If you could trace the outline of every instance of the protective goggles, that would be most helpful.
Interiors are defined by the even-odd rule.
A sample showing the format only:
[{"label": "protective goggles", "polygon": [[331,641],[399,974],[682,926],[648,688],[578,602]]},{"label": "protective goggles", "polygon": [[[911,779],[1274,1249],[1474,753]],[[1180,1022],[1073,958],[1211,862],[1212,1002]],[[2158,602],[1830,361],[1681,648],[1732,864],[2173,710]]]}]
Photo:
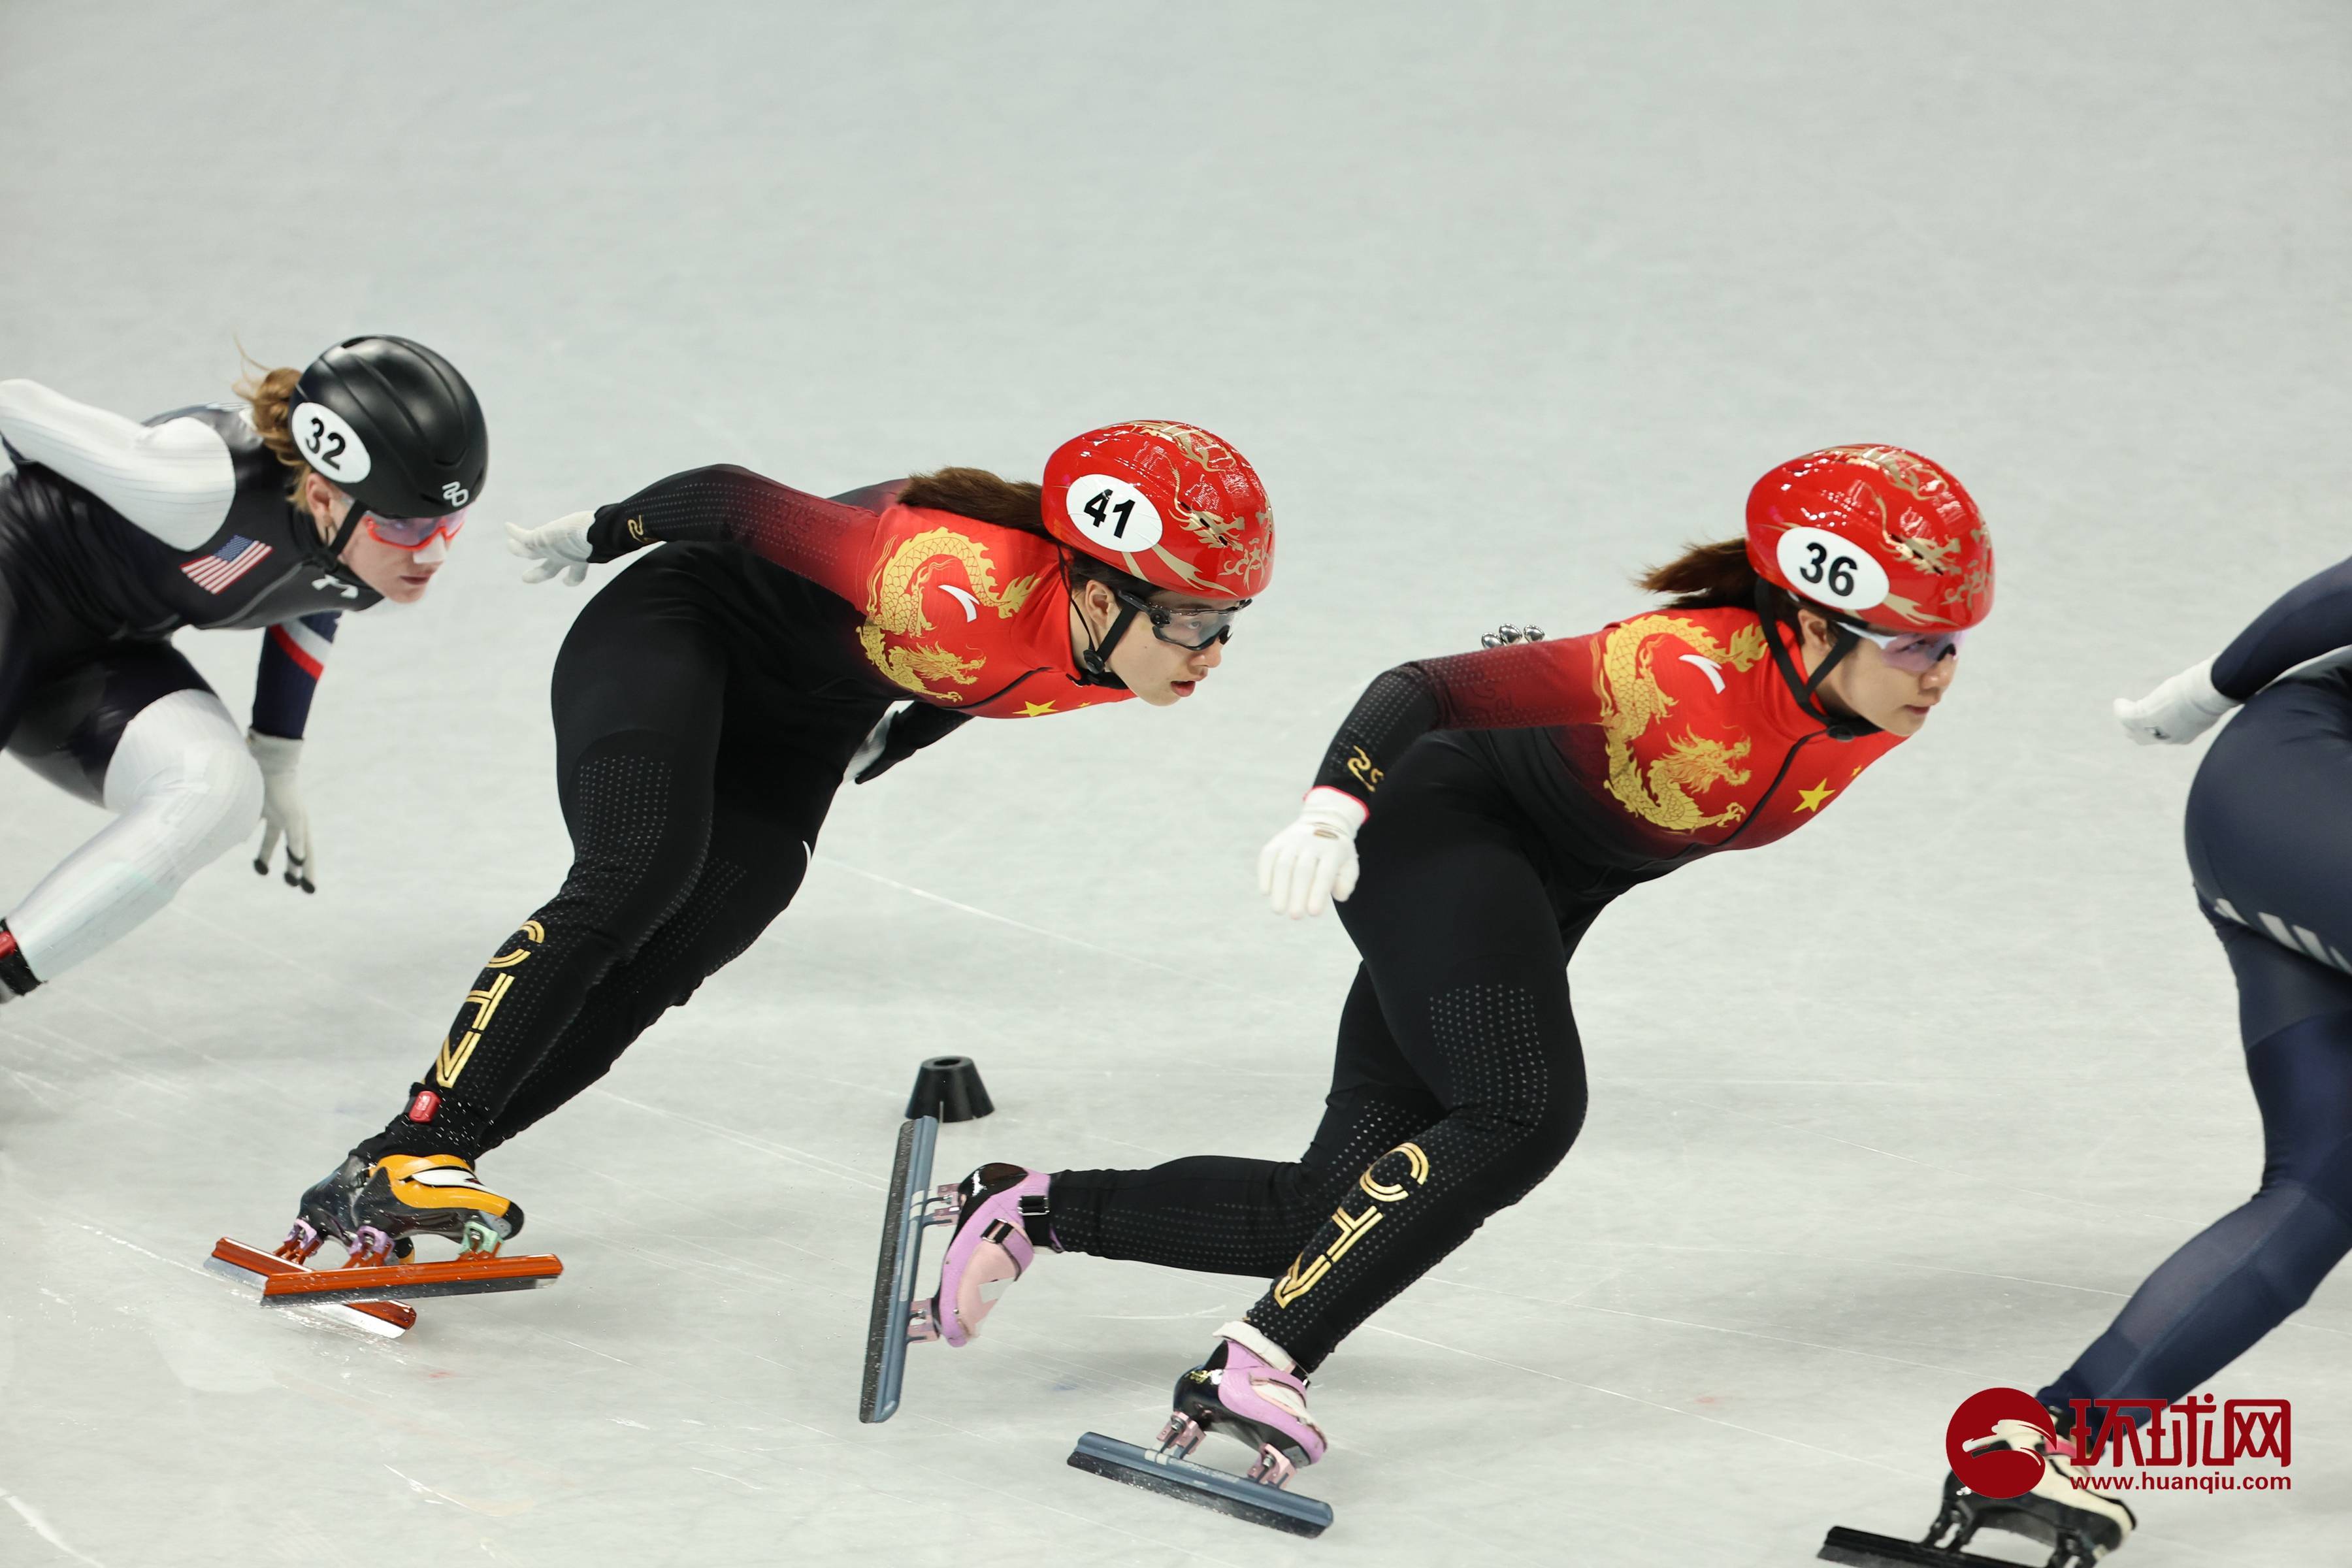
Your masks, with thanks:
[{"label": "protective goggles", "polygon": [[1841,627],[1876,645],[1886,664],[1912,674],[1927,674],[1948,657],[1956,656],[1964,642],[1965,631],[1956,630],[1927,632],[1886,632],[1852,622],[1839,621]]},{"label": "protective goggles", "polygon": [[1234,619],[1252,601],[1244,599],[1220,605],[1172,607],[1155,604],[1114,588],[1114,595],[1122,605],[1147,617],[1157,639],[1193,652],[1229,639]]},{"label": "protective goggles", "polygon": [[420,550],[438,536],[453,542],[464,525],[469,509],[462,508],[446,515],[429,518],[394,518],[366,511],[362,522],[368,533],[379,542],[400,550]]}]

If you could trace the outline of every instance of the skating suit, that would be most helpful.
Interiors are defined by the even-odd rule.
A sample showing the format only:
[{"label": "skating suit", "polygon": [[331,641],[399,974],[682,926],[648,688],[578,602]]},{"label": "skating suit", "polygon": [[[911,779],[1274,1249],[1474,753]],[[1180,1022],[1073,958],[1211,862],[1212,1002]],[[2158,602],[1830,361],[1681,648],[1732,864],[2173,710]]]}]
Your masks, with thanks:
[{"label": "skating suit", "polygon": [[1073,658],[1058,552],[1048,539],[951,514],[895,504],[900,480],[828,501],[730,466],[683,472],[597,512],[589,535],[599,561],[661,543],[603,590],[581,615],[557,659],[552,686],[560,795],[575,854],[565,885],[491,956],[402,1111],[362,1152],[476,1155],[521,1130],[602,1076],[644,1028],[749,946],[795,894],[845,765],[894,701],[914,704],[892,717],[886,762],[935,741],[968,717],[1030,720],[1125,700],[1125,689],[1088,682]]},{"label": "skating suit", "polygon": [[106,768],[122,727],[152,700],[179,690],[210,689],[168,642],[177,629],[265,629],[253,715],[257,731],[299,739],[341,611],[365,609],[381,601],[330,557],[310,516],[289,500],[292,473],[266,449],[241,409],[199,406],[158,416],[142,426],[69,402],[27,382],[0,383],[0,427],[14,470],[0,478],[0,739],[35,768],[92,801],[100,798]]},{"label": "skating suit", "polygon": [[[2188,1242],[2145,1281],[2103,1335],[2040,1397],[2065,1412],[2076,1398],[2179,1399],[2200,1388],[2305,1302],[2352,1246],[2352,560],[2302,583],[2260,616],[2212,663],[2214,687],[2245,705],[2213,739],[2190,787],[2186,814],[2187,855],[2198,901],[2221,941],[2237,981],[2243,1054],[2264,1130],[2265,1160],[2256,1195]],[[2259,1397],[2284,1391],[2252,1385],[2234,1392]],[[2295,665],[2336,655],[2290,675]]]},{"label": "skating suit", "polygon": [[1577,637],[1404,664],[1375,679],[1336,734],[1317,780],[1367,803],[1359,889],[1339,911],[1363,960],[1341,1015],[1333,1080],[1318,1135],[1297,1163],[1197,1156],[1149,1171],[1058,1173],[1049,1196],[1054,1237],[1064,1248],[1219,1272],[1278,1276],[1248,1320],[1310,1370],[1357,1324],[1541,1180],[1573,1143],[1586,1107],[1585,1077],[1565,970],[1579,940],[1613,895],[1706,854],[1770,844],[1821,816],[1896,739],[1857,723],[1834,731],[1800,709],[1752,612],[1735,608],[1656,610]]}]

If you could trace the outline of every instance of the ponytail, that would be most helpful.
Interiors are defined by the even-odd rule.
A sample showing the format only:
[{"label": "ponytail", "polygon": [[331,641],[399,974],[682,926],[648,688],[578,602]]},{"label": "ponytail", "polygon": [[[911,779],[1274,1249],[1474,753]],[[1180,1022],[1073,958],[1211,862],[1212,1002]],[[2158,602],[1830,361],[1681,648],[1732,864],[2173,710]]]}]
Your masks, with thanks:
[{"label": "ponytail", "polygon": [[1035,483],[1007,480],[984,469],[951,467],[912,477],[895,498],[898,504],[948,512],[1041,537],[1047,537],[1041,507],[1042,487]]},{"label": "ponytail", "polygon": [[1808,607],[1794,595],[1765,580],[1751,565],[1744,539],[1690,546],[1675,560],[1651,569],[1635,580],[1647,592],[1669,595],[1670,609],[1729,607],[1755,611],[1772,619],[1794,624],[1798,610]]},{"label": "ponytail", "polygon": [[289,367],[267,369],[247,356],[249,373],[234,384],[232,390],[247,403],[251,422],[264,445],[281,464],[299,474],[308,468],[299,453],[290,427],[291,400],[302,373]]},{"label": "ponytail", "polygon": [[[952,467],[912,477],[895,497],[897,504],[943,511],[1043,538],[1052,537],[1044,524],[1041,486],[1036,483],[1007,480],[987,470]],[[1080,583],[1096,581],[1140,599],[1157,591],[1152,584],[1092,557],[1065,547],[1061,551],[1066,581],[1074,592]]]}]

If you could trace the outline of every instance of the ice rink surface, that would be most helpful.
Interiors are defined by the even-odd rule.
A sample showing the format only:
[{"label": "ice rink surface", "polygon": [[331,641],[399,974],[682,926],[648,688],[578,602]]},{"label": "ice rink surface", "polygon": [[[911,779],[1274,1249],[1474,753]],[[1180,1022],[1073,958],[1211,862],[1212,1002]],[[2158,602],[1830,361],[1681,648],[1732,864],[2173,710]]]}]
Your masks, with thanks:
[{"label": "ice rink surface", "polygon": [[[2347,552],[2352,474],[2352,13],[2336,2],[1449,5],[135,5],[0,1],[0,370],[135,416],[226,395],[237,350],[293,365],[355,331],[410,333],[462,364],[488,406],[495,458],[473,531],[425,605],[346,624],[315,712],[304,776],[321,850],[315,899],[224,859],[135,936],[0,1017],[0,1563],[26,1564],[1458,1563],[1801,1564],[1832,1522],[1916,1535],[1933,1510],[1945,1419],[1966,1394],[2059,1372],[2160,1258],[2253,1189],[2262,1158],[2225,963],[2191,903],[2178,822],[2197,751],[2128,746],[2106,706],[2214,650],[2275,593]],[[1302,1542],[1065,1469],[1079,1431],[1147,1439],[1174,1379],[1263,1283],[1049,1256],[966,1352],[919,1346],[897,1421],[856,1421],[868,1276],[894,1130],[918,1058],[951,1048],[978,1058],[1002,1111],[947,1133],[940,1163],[1139,1164],[1186,1152],[1294,1155],[1315,1123],[1352,952],[1336,921],[1277,922],[1249,873],[1364,681],[1398,658],[1464,648],[1500,619],[1584,631],[1641,605],[1627,574],[1691,540],[1733,535],[1754,476],[1797,451],[1856,439],[1916,447],[1964,478],[1999,540],[2000,605],[1936,721],[1806,834],[1637,889],[1602,920],[1572,970],[1595,1089],[1584,1138],[1558,1173],[1344,1345],[1315,1384],[1336,1450],[1301,1483],[1339,1518]],[[539,1293],[436,1303],[398,1343],[263,1311],[197,1268],[216,1236],[273,1243],[302,1187],[399,1106],[485,956],[562,879],[545,675],[581,593],[520,584],[499,534],[720,459],[825,491],[954,461],[1028,476],[1072,432],[1137,416],[1202,422],[1253,457],[1281,522],[1280,574],[1197,701],[1042,725],[983,723],[837,804],[800,903],[579,1102],[488,1163],[570,1272]],[[2352,1535],[2352,1281],[2338,1279],[2215,1386],[2294,1401],[2294,1491],[2146,1500],[2128,1565],[2341,1563]],[[0,773],[0,909],[100,821],[13,763]],[[178,641],[241,713],[256,639],[184,634]]]}]

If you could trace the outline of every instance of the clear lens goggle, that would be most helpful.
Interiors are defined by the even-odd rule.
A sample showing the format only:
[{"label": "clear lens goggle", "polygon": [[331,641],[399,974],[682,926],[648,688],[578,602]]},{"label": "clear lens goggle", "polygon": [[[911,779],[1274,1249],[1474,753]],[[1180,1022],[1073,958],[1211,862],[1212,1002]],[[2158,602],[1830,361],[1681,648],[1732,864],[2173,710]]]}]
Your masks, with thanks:
[{"label": "clear lens goggle", "polygon": [[1119,604],[1148,617],[1157,639],[1193,652],[1229,639],[1235,616],[1252,601],[1245,599],[1213,606],[1192,606],[1173,607],[1151,603],[1118,590],[1112,590]]},{"label": "clear lens goggle", "polygon": [[1888,665],[1912,674],[1926,674],[1937,667],[1945,658],[1958,655],[1966,635],[1962,630],[1919,632],[1886,632],[1856,623],[1840,620],[1837,625],[1876,646]]},{"label": "clear lens goggle", "polygon": [[365,510],[362,523],[369,534],[381,543],[398,549],[413,551],[422,549],[438,536],[453,542],[464,525],[469,508],[461,508],[451,513],[433,518],[393,518]]}]

